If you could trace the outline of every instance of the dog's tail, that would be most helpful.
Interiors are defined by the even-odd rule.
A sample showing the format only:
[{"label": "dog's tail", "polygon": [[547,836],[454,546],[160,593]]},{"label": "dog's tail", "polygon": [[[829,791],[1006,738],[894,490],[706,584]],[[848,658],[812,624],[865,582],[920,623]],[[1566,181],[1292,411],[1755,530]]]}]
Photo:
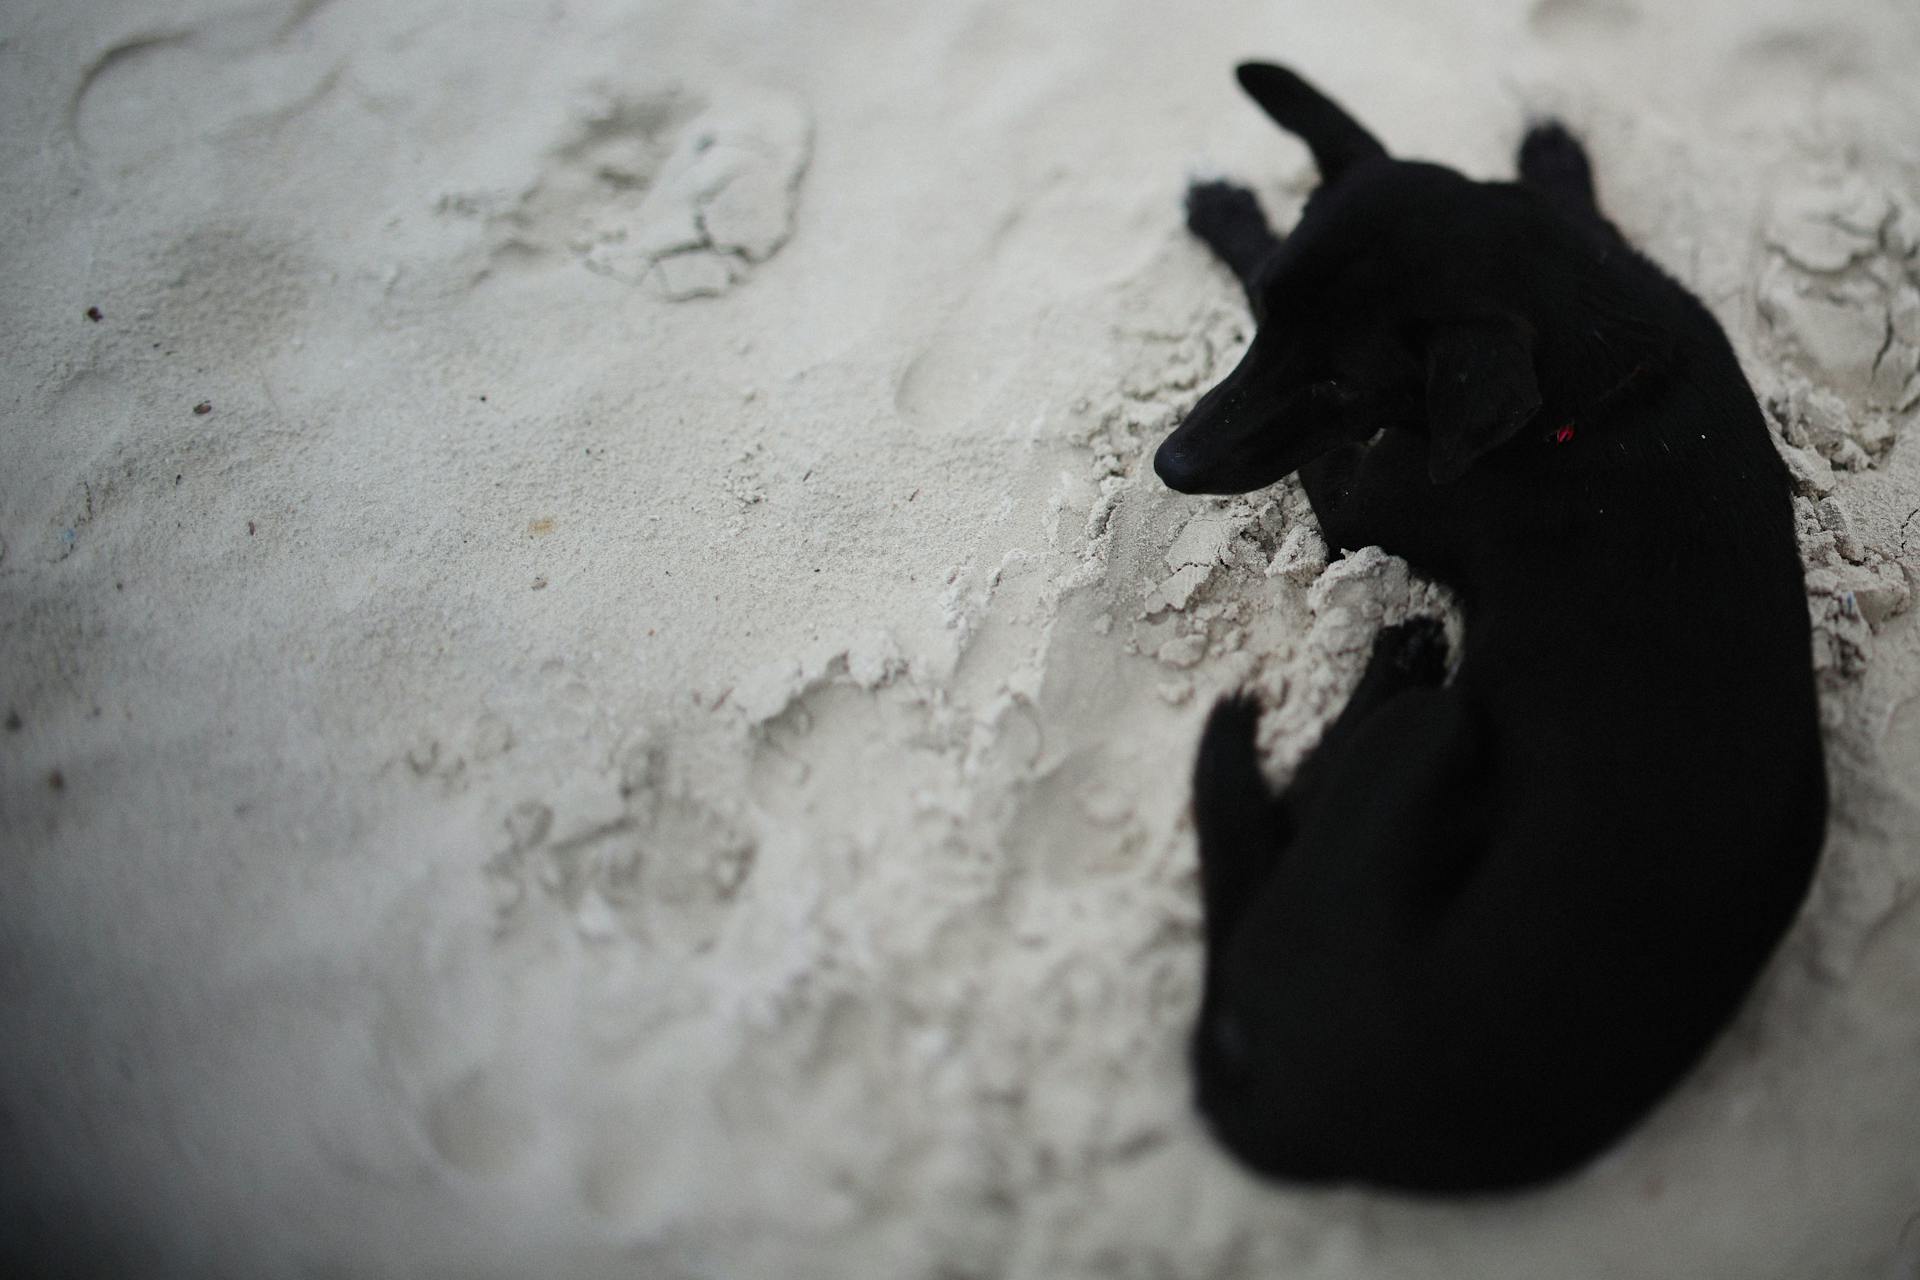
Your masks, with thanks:
[{"label": "dog's tail", "polygon": [[1292,833],[1287,808],[1262,774],[1256,736],[1261,707],[1251,695],[1240,693],[1224,697],[1212,710],[1202,735],[1194,772],[1193,813],[1199,840],[1200,877],[1206,928],[1211,939],[1230,932],[1247,898],[1267,875]]}]

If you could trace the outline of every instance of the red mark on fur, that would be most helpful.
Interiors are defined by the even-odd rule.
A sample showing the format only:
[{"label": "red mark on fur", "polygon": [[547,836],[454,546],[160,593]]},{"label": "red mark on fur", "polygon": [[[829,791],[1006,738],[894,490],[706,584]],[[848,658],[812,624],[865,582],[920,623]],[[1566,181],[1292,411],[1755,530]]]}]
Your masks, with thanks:
[{"label": "red mark on fur", "polygon": [[1558,428],[1553,434],[1553,441],[1558,444],[1566,444],[1573,439],[1575,430],[1573,425],[1569,423]]}]

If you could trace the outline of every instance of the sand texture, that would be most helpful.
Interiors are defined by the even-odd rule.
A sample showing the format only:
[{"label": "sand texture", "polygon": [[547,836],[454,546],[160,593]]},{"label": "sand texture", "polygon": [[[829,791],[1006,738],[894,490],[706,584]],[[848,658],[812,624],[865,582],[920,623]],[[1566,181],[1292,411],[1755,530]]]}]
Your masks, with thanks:
[{"label": "sand texture", "polygon": [[[1579,0],[977,3],[545,0],[3,0],[0,13],[0,1031],[0,1258],[140,1277],[1126,1278],[1905,1277],[1920,1275],[1920,225],[1920,8],[1901,2]],[[1734,339],[1794,470],[1833,781],[1832,833],[1812,903],[1728,1037],[1644,1127],[1576,1179],[1525,1197],[1455,1203],[1267,1186],[1242,1175],[1198,1128],[1183,1058],[1200,960],[1186,772],[1205,708],[1237,685],[1262,692],[1273,770],[1284,776],[1343,700],[1378,625],[1452,604],[1377,548],[1331,559],[1295,485],[1227,501],[1172,495],[1150,473],[1150,450],[1249,337],[1238,289],[1179,225],[1190,174],[1241,176],[1285,225],[1315,180],[1305,152],[1238,96],[1229,68],[1251,54],[1289,61],[1348,103],[1398,151],[1501,177],[1528,118],[1558,113],[1587,138],[1618,223],[1712,305]]]}]

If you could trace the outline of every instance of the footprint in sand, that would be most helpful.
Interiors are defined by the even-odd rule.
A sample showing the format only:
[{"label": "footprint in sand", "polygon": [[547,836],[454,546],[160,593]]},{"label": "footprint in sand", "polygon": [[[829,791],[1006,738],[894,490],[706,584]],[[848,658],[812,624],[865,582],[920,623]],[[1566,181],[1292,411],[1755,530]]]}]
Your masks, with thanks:
[{"label": "footprint in sand", "polygon": [[1741,68],[1737,91],[1768,103],[1775,110],[1798,97],[1816,102],[1828,92],[1860,79],[1870,66],[1869,42],[1862,32],[1843,21],[1832,21],[1832,15],[1822,15],[1819,21],[1763,27],[1740,43],[1731,63]]},{"label": "footprint in sand", "polygon": [[633,940],[650,952],[686,956],[712,947],[732,904],[753,871],[758,846],[741,824],[701,801],[661,749],[641,742],[624,755],[615,778],[590,780],[553,804],[531,799],[517,804],[503,820],[506,847],[492,858],[486,869],[503,940],[518,934],[537,916],[558,911],[579,938],[594,945]]},{"label": "footprint in sand", "polygon": [[538,1140],[538,1125],[522,1091],[505,1088],[484,1068],[476,1068],[440,1086],[427,1101],[422,1119],[427,1137],[436,1154],[449,1164],[467,1173],[484,1174],[508,1170],[522,1161]]},{"label": "footprint in sand", "polygon": [[500,233],[492,252],[495,261],[559,251],[574,255],[593,271],[634,285],[646,285],[673,301],[722,294],[779,251],[793,233],[799,191],[811,152],[812,120],[798,99],[769,89],[740,89],[705,97],[677,90],[637,94],[595,93],[573,112],[568,135],[546,155],[533,182],[504,208],[487,196],[451,195],[440,201],[443,215],[478,218]]},{"label": "footprint in sand", "polygon": [[1530,11],[1528,21],[1534,32],[1548,41],[1575,41],[1598,35],[1620,34],[1639,22],[1640,13],[1628,0],[1539,0]]},{"label": "footprint in sand", "polygon": [[123,38],[97,53],[83,68],[66,109],[68,129],[86,160],[114,172],[162,161],[189,140],[218,140],[236,131],[276,125],[316,104],[336,88],[343,67],[322,44],[293,38],[327,6],[328,0],[296,0],[183,24],[152,27]]},{"label": "footprint in sand", "polygon": [[21,462],[19,500],[3,513],[9,543],[24,553],[36,553],[49,563],[66,558],[89,537],[90,526],[105,513],[113,486],[124,480],[109,463],[114,447],[98,445],[102,425],[126,421],[134,398],[129,388],[113,377],[91,370],[82,370],[68,379],[51,398],[38,447]]},{"label": "footprint in sand", "polygon": [[[1046,362],[1051,325],[1081,308],[1105,309],[1099,299],[1118,286],[1137,277],[1185,232],[1155,204],[1161,193],[1149,190],[1116,195],[1111,188],[1063,173],[1051,176],[980,230],[977,245],[962,252],[967,266],[959,289],[945,305],[947,310],[895,377],[895,409],[910,423],[944,423],[991,418],[1030,420],[1034,412],[1018,386],[1029,362]],[[1025,361],[1005,358],[1007,308],[1013,299],[1035,299]],[[1144,221],[1157,231],[1130,239],[1132,252],[1115,256],[1109,231]]]},{"label": "footprint in sand", "polygon": [[1920,696],[1902,701],[1890,714],[1880,742],[1880,749],[1889,766],[1888,773],[1907,794],[1920,804]]},{"label": "footprint in sand", "polygon": [[1856,171],[1786,185],[1788,193],[1776,202],[1764,232],[1766,258],[1757,294],[1760,315],[1785,355],[1809,377],[1839,394],[1857,411],[1905,413],[1920,404],[1920,208],[1891,184],[1881,184]]}]

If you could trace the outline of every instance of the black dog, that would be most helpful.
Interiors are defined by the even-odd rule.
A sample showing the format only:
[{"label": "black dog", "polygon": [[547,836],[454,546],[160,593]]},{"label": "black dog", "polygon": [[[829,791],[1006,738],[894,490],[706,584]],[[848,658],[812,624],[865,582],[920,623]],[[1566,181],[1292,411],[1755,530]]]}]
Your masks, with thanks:
[{"label": "black dog", "polygon": [[1299,1180],[1350,1180],[1430,1192],[1512,1188],[1567,1173],[1598,1153],[1660,1100],[1726,1026],[1803,900],[1823,838],[1827,800],[1805,602],[1786,471],[1728,340],[1698,300],[1627,245],[1596,207],[1585,153],[1557,124],[1533,129],[1519,152],[1520,183],[1478,183],[1435,165],[1397,161],[1339,108],[1286,69],[1249,64],[1238,75],[1253,99],[1310,147],[1323,178],[1292,234],[1276,238],[1249,191],[1214,182],[1189,191],[1189,225],[1242,279],[1259,323],[1248,353],[1157,450],[1157,474],[1183,493],[1245,493],[1298,471],[1322,531],[1336,549],[1377,544],[1458,591],[1467,613],[1463,656],[1449,682],[1440,627],[1422,620],[1385,630],[1356,692],[1283,794],[1272,794],[1257,764],[1254,702],[1224,699],[1205,726],[1194,779],[1207,945],[1205,991],[1194,1047],[1199,1105],[1222,1142],[1259,1171]]}]

